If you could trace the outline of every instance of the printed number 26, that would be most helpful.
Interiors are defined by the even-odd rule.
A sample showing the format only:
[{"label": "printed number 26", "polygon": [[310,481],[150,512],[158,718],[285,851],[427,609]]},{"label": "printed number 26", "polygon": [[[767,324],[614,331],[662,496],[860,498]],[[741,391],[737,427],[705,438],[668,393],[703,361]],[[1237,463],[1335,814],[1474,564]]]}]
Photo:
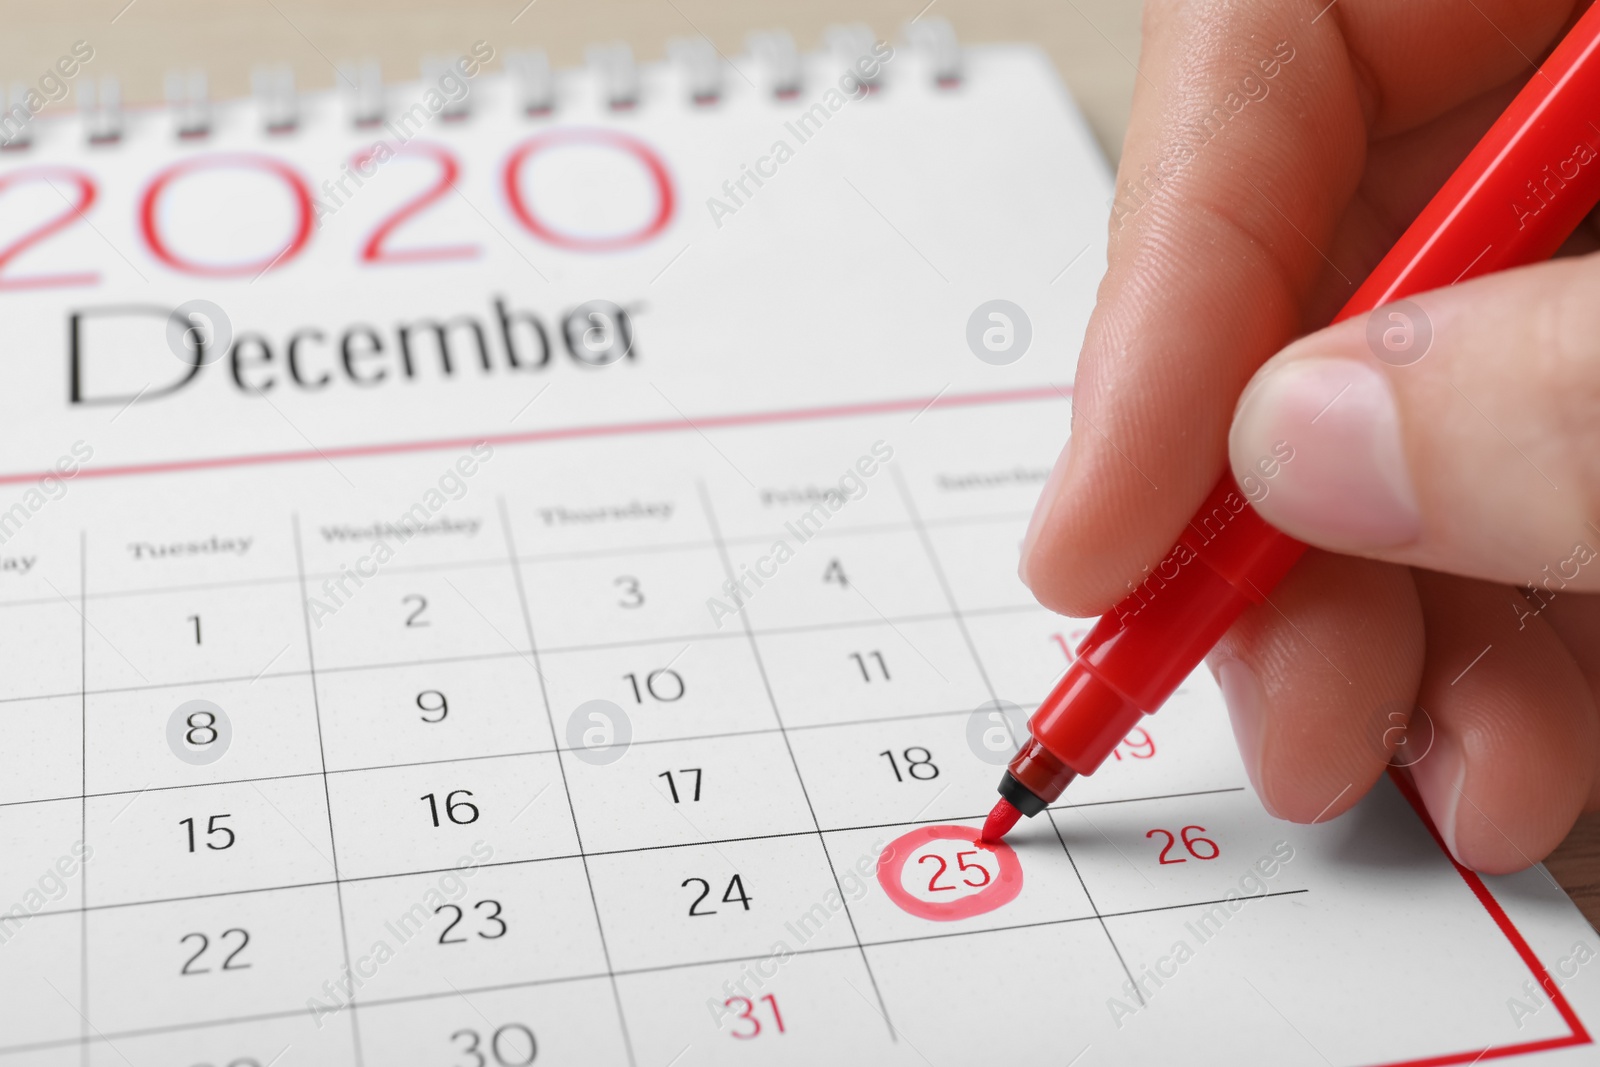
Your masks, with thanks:
[{"label": "printed number 26", "polygon": [[[1190,825],[1183,827],[1177,837],[1168,830],[1158,828],[1148,831],[1146,835],[1147,839],[1160,835],[1166,837],[1166,844],[1162,847],[1159,857],[1159,864],[1172,864],[1185,862],[1191,857],[1198,860],[1214,860],[1220,853],[1220,849],[1213,840],[1199,835],[1207,832],[1203,826]],[[1169,858],[1169,854],[1179,841],[1190,856]]]}]

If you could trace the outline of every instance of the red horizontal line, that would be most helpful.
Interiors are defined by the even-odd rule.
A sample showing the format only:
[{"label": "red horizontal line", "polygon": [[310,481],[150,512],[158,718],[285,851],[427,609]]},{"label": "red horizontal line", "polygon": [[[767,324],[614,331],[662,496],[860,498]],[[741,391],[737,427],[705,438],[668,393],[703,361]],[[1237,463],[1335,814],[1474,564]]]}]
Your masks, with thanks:
[{"label": "red horizontal line", "polygon": [[[865,402],[850,404],[707,416],[696,419],[680,418],[424,440],[379,443],[290,451],[183,459],[114,466],[81,468],[74,478],[111,478],[390,455],[469,448],[474,444],[508,445],[529,444],[572,439],[677,432],[852,417],[933,408],[953,408],[1052,399],[1070,399],[1071,387],[1050,386],[1010,390]],[[37,481],[46,476],[60,476],[53,470],[0,474],[0,485]]]},{"label": "red horizontal line", "polygon": [[1528,1054],[1591,1043],[1586,1035],[1570,1034],[1563,1036],[1517,1044],[1422,1058],[1384,1065],[1384,1067],[1447,1067],[1451,1065],[1479,1063],[1511,1056]]}]

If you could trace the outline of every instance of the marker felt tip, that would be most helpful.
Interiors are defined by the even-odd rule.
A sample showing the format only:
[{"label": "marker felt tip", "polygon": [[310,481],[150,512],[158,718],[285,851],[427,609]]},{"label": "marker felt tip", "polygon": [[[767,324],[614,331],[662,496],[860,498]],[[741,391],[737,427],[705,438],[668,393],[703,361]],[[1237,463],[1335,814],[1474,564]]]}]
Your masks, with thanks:
[{"label": "marker felt tip", "polygon": [[[1103,616],[1078,648],[1071,667],[1029,721],[1030,737],[1010,763],[983,835],[987,841],[1004,834],[1021,815],[1032,816],[1058,798],[1075,776],[1091,774],[1144,715],[1158,709],[1248,606],[1261,604],[1307,547],[1264,523],[1229,474],[1225,474],[1182,533],[1178,542],[1136,591]],[[1545,180],[1549,162],[1573,157],[1575,145],[1600,153],[1600,3],[1589,8],[1335,318],[1335,322],[1361,315],[1406,296],[1549,258],[1600,200],[1600,166],[1578,167],[1555,183]]]},{"label": "marker felt tip", "polygon": [[995,806],[985,821],[980,837],[981,842],[995,842],[1001,840],[1016,824],[1022,817],[1022,813],[1003,798]]}]

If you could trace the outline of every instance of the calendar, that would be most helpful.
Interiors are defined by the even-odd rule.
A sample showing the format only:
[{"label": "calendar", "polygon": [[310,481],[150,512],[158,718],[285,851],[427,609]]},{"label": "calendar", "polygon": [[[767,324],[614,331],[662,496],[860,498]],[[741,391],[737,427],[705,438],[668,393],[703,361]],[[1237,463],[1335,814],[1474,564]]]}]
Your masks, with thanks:
[{"label": "calendar", "polygon": [[1542,869],[1488,879],[1453,865],[1400,773],[1339,819],[1304,827],[1271,819],[1250,792],[1215,684],[1202,671],[1059,804],[992,847],[974,841],[1027,714],[1061,674],[1086,623],[1042,610],[1015,576],[1021,532],[1070,425],[1072,367],[1103,263],[1111,175],[1047,61],[1027,46],[962,47],[928,17],[900,41],[841,27],[813,51],[770,33],[733,57],[690,39],[649,65],[606,45],[575,71],[493,41],[447,42],[419,79],[388,83],[372,65],[341,66],[335,91],[298,94],[284,71],[263,71],[252,100],[209,101],[202,77],[176,75],[166,107],[124,109],[90,42],[67,43],[40,91],[72,83],[76,109],[12,112],[0,165],[0,301],[5,351],[0,510],[0,1063],[191,1067],[1063,1063],[1457,1064],[1594,1062],[1599,938]]}]

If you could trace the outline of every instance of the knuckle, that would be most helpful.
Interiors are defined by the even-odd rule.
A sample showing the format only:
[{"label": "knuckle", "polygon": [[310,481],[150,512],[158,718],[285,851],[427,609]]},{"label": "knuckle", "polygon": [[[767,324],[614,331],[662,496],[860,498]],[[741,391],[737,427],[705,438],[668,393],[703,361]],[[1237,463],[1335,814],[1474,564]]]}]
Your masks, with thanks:
[{"label": "knuckle", "polygon": [[1536,305],[1530,331],[1533,351],[1529,355],[1537,389],[1536,402],[1545,405],[1561,448],[1577,466],[1576,471],[1593,498],[1600,496],[1600,257],[1594,257],[1567,277],[1565,284],[1554,287]]}]

